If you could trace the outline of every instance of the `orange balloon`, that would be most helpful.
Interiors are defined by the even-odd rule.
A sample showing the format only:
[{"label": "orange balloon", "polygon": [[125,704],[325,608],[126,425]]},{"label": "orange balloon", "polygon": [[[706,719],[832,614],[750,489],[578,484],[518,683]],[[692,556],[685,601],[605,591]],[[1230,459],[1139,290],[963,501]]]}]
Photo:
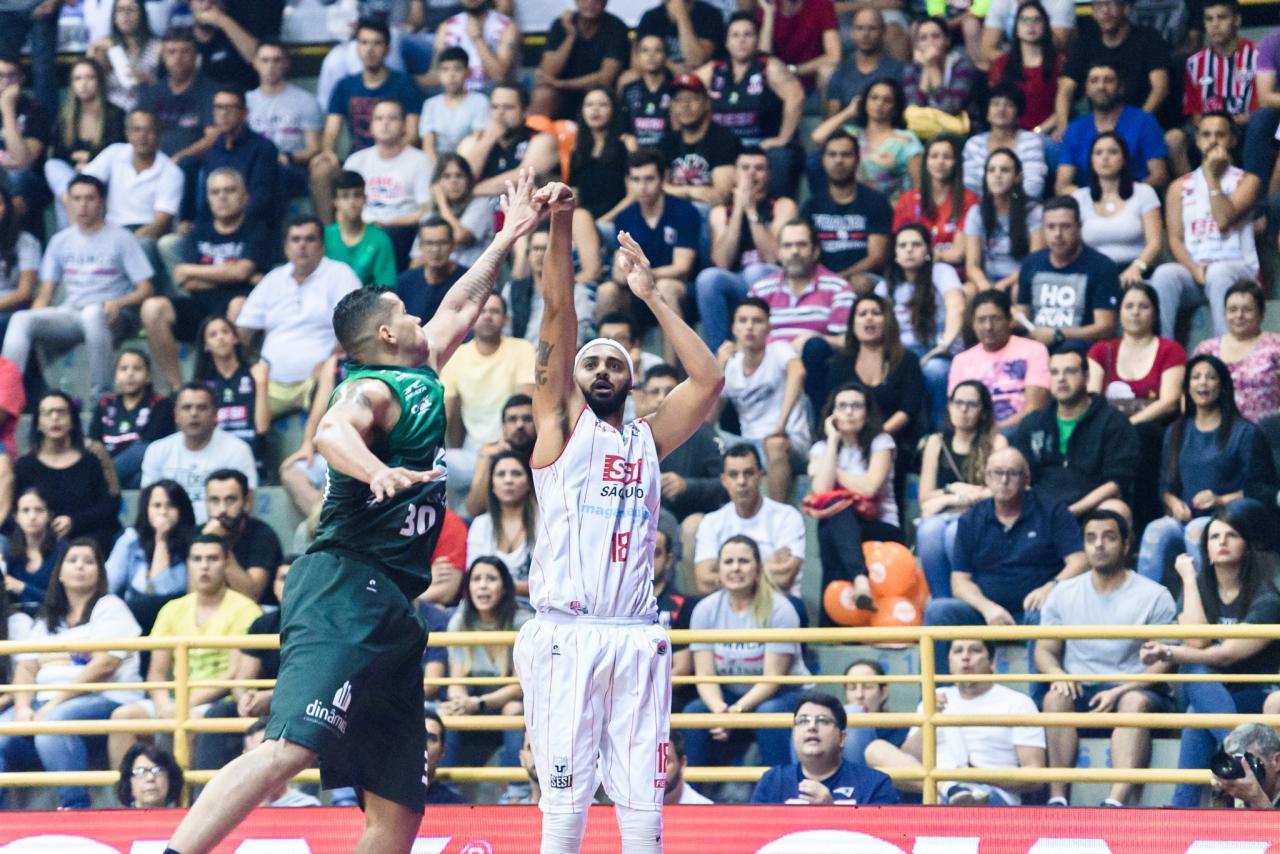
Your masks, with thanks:
[{"label": "orange balloon", "polygon": [[917,564],[914,557],[904,545],[893,542],[871,542],[863,542],[863,554],[873,595],[876,600],[891,597],[908,597],[916,583]]},{"label": "orange balloon", "polygon": [[859,627],[868,625],[872,617],[872,612],[855,607],[855,596],[852,583],[846,580],[837,580],[828,584],[823,597],[823,606],[829,618],[839,626]]},{"label": "orange balloon", "polygon": [[922,612],[930,599],[931,593],[927,580],[923,572],[918,569],[916,575],[916,581],[911,596],[912,600],[918,609]]},{"label": "orange balloon", "polygon": [[877,610],[872,617],[870,625],[876,627],[917,626],[921,624],[922,612],[911,599],[904,597],[891,597],[877,600]]}]

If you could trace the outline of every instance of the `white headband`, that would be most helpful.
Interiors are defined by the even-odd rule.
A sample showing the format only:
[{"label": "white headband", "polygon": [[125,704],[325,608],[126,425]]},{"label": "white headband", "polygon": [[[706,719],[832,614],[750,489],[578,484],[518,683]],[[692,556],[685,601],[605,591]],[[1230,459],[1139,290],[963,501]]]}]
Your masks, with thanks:
[{"label": "white headband", "polygon": [[626,348],[616,341],[608,338],[601,337],[591,340],[582,346],[575,357],[574,366],[575,370],[590,349],[598,345],[606,345],[616,350],[626,362],[633,382],[635,378],[635,372],[632,359]]}]

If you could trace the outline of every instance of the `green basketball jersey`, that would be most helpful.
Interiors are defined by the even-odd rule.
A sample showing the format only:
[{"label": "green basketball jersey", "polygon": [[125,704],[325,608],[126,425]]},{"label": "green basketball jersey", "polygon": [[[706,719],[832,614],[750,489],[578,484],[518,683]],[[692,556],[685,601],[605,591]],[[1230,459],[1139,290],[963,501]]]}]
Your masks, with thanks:
[{"label": "green basketball jersey", "polygon": [[[430,566],[445,511],[445,482],[443,478],[401,490],[380,503],[375,503],[368,485],[328,467],[323,505],[316,538],[309,551],[336,551],[374,565],[393,577],[408,596],[416,597],[431,584]],[[389,466],[418,470],[444,469],[445,412],[443,383],[432,368],[351,365],[343,383],[335,391],[330,404],[344,385],[364,379],[377,379],[393,390],[401,406],[400,418],[390,433],[370,449]]]}]

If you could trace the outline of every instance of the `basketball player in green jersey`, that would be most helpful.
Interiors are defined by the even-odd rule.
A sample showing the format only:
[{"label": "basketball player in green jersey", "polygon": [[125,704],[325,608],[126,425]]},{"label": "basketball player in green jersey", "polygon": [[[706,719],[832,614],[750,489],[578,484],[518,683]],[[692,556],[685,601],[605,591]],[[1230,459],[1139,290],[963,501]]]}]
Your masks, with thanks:
[{"label": "basketball player in green jersey", "polygon": [[445,429],[443,389],[438,373],[468,333],[495,284],[500,265],[517,239],[534,231],[546,208],[546,194],[534,194],[532,172],[524,170],[503,198],[504,225],[481,257],[448,292],[434,317],[423,327],[392,292],[362,289],[344,297],[334,311],[335,335],[353,363],[345,381],[336,389],[315,439],[330,467],[317,540],[292,567],[283,600],[280,668],[264,743],[221,769],[172,837],[169,853],[205,854],[227,835],[262,799],[319,758],[325,788],[353,786],[361,793],[366,825],[356,851],[365,854],[399,854],[410,851],[423,815],[426,788],[422,658],[426,634],[412,601],[430,585],[430,561],[444,511],[443,453]]}]

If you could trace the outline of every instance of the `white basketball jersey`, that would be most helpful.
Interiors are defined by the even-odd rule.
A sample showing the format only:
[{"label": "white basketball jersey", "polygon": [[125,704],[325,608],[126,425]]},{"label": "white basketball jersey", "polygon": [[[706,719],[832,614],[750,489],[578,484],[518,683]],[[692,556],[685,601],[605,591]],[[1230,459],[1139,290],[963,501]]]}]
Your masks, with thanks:
[{"label": "white basketball jersey", "polygon": [[550,465],[532,471],[540,518],[529,577],[530,599],[536,611],[605,618],[656,618],[657,608],[652,586],[653,557],[660,505],[659,460],[649,423],[642,419],[625,424],[620,432],[596,417],[590,407],[584,407],[559,458]]},{"label": "white basketball jersey", "polygon": [[[1182,203],[1183,239],[1188,252],[1198,264],[1207,264],[1217,261],[1238,262],[1256,267],[1258,262],[1254,240],[1253,221],[1247,219],[1225,234],[1220,231],[1211,209],[1208,184],[1202,166],[1181,179],[1180,194]],[[1229,195],[1236,190],[1245,173],[1240,167],[1229,166],[1219,182],[1222,192]]]}]

